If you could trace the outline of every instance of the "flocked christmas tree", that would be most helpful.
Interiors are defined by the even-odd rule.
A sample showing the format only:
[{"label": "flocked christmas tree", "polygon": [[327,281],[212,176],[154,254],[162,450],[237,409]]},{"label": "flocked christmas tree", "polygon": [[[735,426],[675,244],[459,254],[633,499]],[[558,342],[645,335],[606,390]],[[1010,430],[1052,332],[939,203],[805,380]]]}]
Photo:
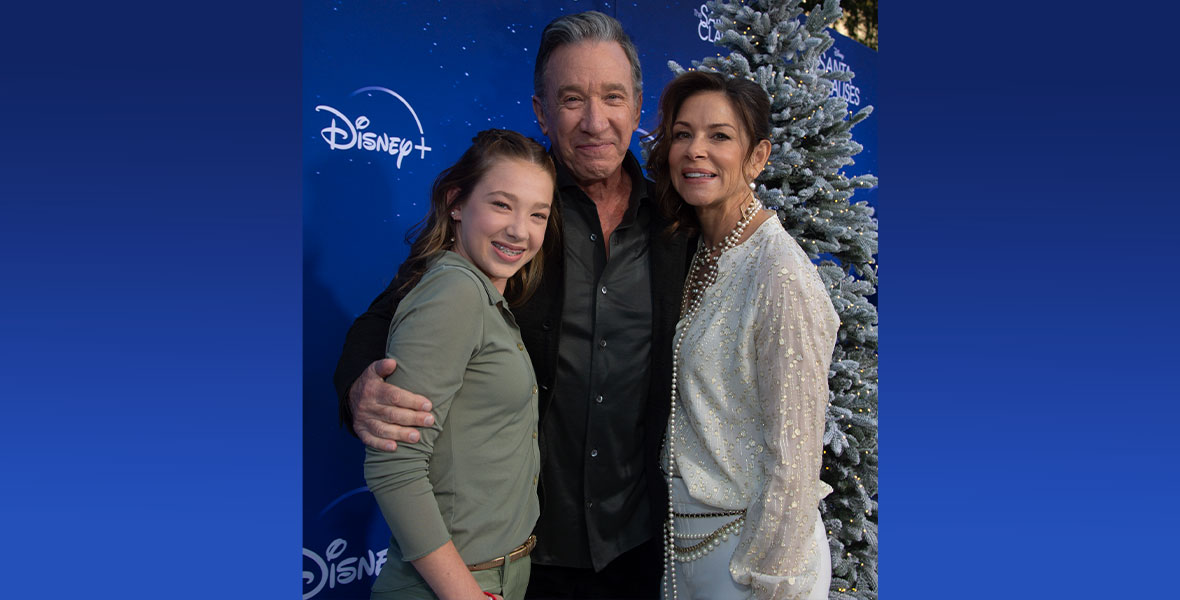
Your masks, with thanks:
[{"label": "flocked christmas tree", "polygon": [[[823,71],[819,58],[834,42],[826,29],[841,15],[837,0],[828,0],[805,16],[799,0],[756,0],[739,3],[708,2],[717,31],[722,33],[716,44],[731,53],[693,62],[693,68],[751,79],[767,90],[771,100],[772,150],[767,167],[757,181],[759,196],[766,206],[776,210],[786,229],[817,264],[841,322],[829,377],[830,397],[824,441],[823,479],[835,489],[820,506],[832,553],[831,599],[877,599],[877,310],[867,299],[876,291],[877,222],[866,202],[850,202],[855,189],[876,186],[877,178],[870,175],[846,176],[842,170],[863,147],[851,139],[851,127],[871,114],[872,106],[851,115],[844,100],[831,94],[834,81],[848,81],[853,73]],[[668,66],[678,74],[685,69],[671,61]]]}]

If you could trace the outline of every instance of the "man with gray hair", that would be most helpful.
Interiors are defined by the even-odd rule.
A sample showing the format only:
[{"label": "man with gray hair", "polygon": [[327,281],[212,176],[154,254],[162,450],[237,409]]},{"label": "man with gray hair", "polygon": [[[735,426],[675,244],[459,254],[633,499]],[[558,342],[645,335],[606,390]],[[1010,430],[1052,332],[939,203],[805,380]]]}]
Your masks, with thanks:
[{"label": "man with gray hair", "polygon": [[[562,212],[562,254],[547,262],[539,290],[524,304],[513,308],[539,382],[541,474],[539,486],[541,509],[528,596],[532,598],[655,598],[658,594],[662,566],[660,528],[667,498],[658,463],[659,444],[666,426],[671,379],[671,346],[689,254],[687,240],[663,234],[667,223],[654,206],[654,188],[628,148],[639,121],[642,98],[641,71],[635,47],[616,19],[594,11],[560,17],[544,28],[536,62],[532,106],[557,167],[557,204]],[[399,285],[396,279],[351,326],[335,376],[342,419],[364,443],[385,451],[418,439],[416,427],[433,425],[430,400],[383,382],[397,364],[383,357],[385,337],[394,309],[391,291]]]}]

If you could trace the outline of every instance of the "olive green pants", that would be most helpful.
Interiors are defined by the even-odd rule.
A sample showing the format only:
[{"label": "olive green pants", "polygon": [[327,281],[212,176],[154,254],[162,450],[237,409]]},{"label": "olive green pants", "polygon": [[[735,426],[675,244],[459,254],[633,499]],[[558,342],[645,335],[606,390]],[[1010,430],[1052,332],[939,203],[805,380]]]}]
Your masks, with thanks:
[{"label": "olive green pants", "polygon": [[[523,600],[528,583],[531,567],[530,558],[527,556],[495,568],[472,572],[473,577],[483,590],[503,596],[507,600]],[[370,595],[371,600],[437,600],[437,596],[424,581],[393,589],[374,589]]]}]

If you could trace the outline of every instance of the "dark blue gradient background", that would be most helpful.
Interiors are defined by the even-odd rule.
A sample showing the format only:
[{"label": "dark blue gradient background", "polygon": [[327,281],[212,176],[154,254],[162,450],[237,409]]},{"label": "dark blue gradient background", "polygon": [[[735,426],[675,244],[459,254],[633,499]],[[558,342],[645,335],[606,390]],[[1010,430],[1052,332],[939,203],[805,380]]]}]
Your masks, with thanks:
[{"label": "dark blue gradient background", "polygon": [[300,593],[300,374],[301,302],[299,190],[300,23],[297,2],[139,3],[21,3],[6,5],[0,21],[0,113],[4,119],[0,142],[0,348],[4,413],[0,420],[3,475],[0,479],[0,597],[16,600],[51,598],[298,598]]},{"label": "dark blue gradient background", "polygon": [[[300,271],[299,6],[291,2],[8,5],[0,29],[0,207],[0,349],[4,414],[0,420],[0,560],[4,598],[293,598],[300,593]],[[882,8],[879,88],[881,245],[881,589],[884,599],[1166,597],[1176,531],[1176,321],[1177,197],[1172,165],[1179,126],[1163,63],[1174,54],[1171,34],[1149,26],[1177,20],[1154,9],[1068,2],[993,5],[892,2]]]},{"label": "dark blue gradient background", "polygon": [[1155,6],[1062,2],[975,5],[893,2],[882,5],[880,92],[881,268],[880,321],[881,598],[1175,598],[1166,547],[1177,534],[1175,449],[1177,336],[1175,261],[1180,253],[1174,168],[1178,122],[1173,100],[1155,91],[1175,53],[1174,36],[1148,28],[1147,22],[1176,22]]}]

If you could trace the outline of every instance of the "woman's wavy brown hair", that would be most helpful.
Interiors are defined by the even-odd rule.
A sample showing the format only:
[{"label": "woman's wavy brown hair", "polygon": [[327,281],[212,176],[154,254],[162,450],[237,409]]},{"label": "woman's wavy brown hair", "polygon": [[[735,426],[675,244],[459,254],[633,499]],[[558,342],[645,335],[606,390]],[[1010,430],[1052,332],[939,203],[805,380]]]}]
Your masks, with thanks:
[{"label": "woman's wavy brown hair", "polygon": [[718,73],[701,71],[686,71],[672,80],[665,88],[659,103],[659,122],[653,134],[647,164],[648,173],[656,183],[656,204],[671,223],[669,232],[680,230],[690,235],[700,230],[700,223],[695,211],[685,203],[672,185],[669,161],[673,125],[681,107],[688,98],[702,92],[721,92],[730,102],[749,140],[745,159],[749,161],[759,140],[770,139],[770,104],[766,91],[759,85],[743,78],[727,77]]},{"label": "woman's wavy brown hair", "polygon": [[[454,249],[455,225],[448,215],[451,209],[465,202],[479,182],[498,161],[509,159],[519,160],[535,164],[547,173],[556,188],[556,173],[552,159],[540,144],[514,131],[498,129],[480,131],[473,139],[472,144],[455,164],[441,172],[432,184],[429,213],[406,234],[406,240],[411,246],[408,258],[400,265],[396,278],[395,305],[399,303],[414,287],[442,253]],[[507,281],[504,296],[510,306],[518,306],[526,301],[536,289],[544,269],[544,258],[558,248],[559,224],[558,206],[555,200],[550,210],[544,241],[536,256]],[[446,198],[456,189],[457,194],[450,203]]]}]

